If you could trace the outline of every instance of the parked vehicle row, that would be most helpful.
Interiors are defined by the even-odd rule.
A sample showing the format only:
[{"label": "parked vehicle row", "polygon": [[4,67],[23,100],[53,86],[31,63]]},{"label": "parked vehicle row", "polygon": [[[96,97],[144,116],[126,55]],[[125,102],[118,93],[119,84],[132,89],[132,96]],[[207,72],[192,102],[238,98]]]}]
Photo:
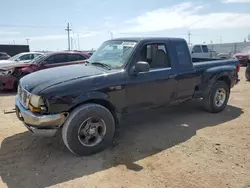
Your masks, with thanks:
[{"label": "parked vehicle row", "polygon": [[[161,38],[121,38],[107,41],[88,59],[84,59],[82,54],[77,53],[51,54],[42,56],[26,67],[17,67],[10,69],[9,77],[15,77],[12,82],[19,80],[18,93],[15,99],[16,115],[33,134],[50,136],[54,135],[57,131],[62,130],[62,138],[69,151],[78,155],[89,155],[105,149],[111,144],[116,129],[119,124],[121,117],[125,114],[140,110],[179,103],[184,101],[202,99],[202,104],[207,111],[213,113],[218,113],[224,110],[229,98],[231,88],[238,83],[239,61],[235,59],[200,62],[193,64],[187,44],[184,39]],[[77,61],[81,58],[80,64],[50,68],[60,65],[72,64],[67,62],[73,58]],[[30,74],[19,79],[14,72]],[[40,69],[51,68],[44,70]]]},{"label": "parked vehicle row", "polygon": [[6,60],[10,58],[10,57],[7,53],[3,52],[0,52],[0,60]]},{"label": "parked vehicle row", "polygon": [[221,59],[229,59],[231,58],[230,54],[226,53],[218,53],[215,51],[209,49],[207,45],[203,44],[203,45],[196,44],[198,45],[193,45],[189,46],[189,48],[191,55],[192,58],[205,58],[210,59],[208,58]]},{"label": "parked vehicle row", "polygon": [[241,53],[236,53],[234,56],[234,58],[238,59],[241,65],[243,66],[247,66],[248,63],[250,63],[250,47],[247,47],[249,48],[245,48]]},{"label": "parked vehicle row", "polygon": [[83,60],[89,58],[89,55],[81,53],[82,52],[73,52],[67,51],[63,52],[58,52],[41,54],[37,56],[32,60],[27,63],[6,63],[2,67],[0,62],[0,89],[17,89],[18,84],[20,79],[26,75],[39,70],[55,67],[60,66],[66,66],[64,65],[83,63]]},{"label": "parked vehicle row", "polygon": [[[8,59],[10,61],[14,61],[22,63],[27,63],[29,62],[38,56],[43,55],[43,53],[37,52],[23,52],[25,53],[20,53]],[[0,66],[3,66],[3,63],[5,63],[5,61],[0,61]]]}]

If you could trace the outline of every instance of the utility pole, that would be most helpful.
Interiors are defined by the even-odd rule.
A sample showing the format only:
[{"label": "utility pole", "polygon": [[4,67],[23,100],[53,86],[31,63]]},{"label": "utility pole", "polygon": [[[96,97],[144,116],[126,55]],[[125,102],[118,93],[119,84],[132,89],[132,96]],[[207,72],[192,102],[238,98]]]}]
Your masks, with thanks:
[{"label": "utility pole", "polygon": [[80,43],[79,38],[79,34],[77,35],[78,39],[78,50],[80,50]]},{"label": "utility pole", "polygon": [[73,50],[73,37],[71,37],[71,50]]},{"label": "utility pole", "polygon": [[26,41],[27,41],[27,45],[29,45],[29,40],[31,40],[27,38]]},{"label": "utility pole", "polygon": [[188,44],[191,45],[191,32],[189,30],[188,35]]},{"label": "utility pole", "polygon": [[68,50],[72,49],[70,47],[70,33],[71,29],[70,28],[69,23],[67,23],[67,28],[65,30],[67,31],[68,37]]},{"label": "utility pole", "polygon": [[109,30],[108,30],[110,34],[111,38],[112,40],[113,38],[113,32],[112,32]]},{"label": "utility pole", "polygon": [[248,34],[248,41],[250,41],[250,34]]}]

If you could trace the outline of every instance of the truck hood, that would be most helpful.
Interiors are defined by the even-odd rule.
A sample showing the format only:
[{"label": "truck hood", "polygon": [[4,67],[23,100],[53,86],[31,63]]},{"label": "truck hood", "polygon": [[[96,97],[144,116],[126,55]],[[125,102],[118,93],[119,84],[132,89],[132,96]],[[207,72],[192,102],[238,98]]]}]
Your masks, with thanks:
[{"label": "truck hood", "polygon": [[38,93],[42,90],[46,89],[48,87],[53,86],[59,84],[63,82],[67,82],[73,80],[91,76],[98,75],[106,73],[107,72],[103,69],[93,66],[85,64],[81,64],[79,65],[70,65],[59,67],[47,69],[32,73],[23,77],[20,81],[21,86],[25,88],[28,92],[34,93]]}]

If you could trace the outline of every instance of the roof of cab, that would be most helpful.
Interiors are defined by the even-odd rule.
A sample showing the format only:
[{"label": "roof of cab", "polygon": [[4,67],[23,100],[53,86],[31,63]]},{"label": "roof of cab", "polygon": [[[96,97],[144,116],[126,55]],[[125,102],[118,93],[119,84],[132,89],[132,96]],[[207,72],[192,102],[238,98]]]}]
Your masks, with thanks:
[{"label": "roof of cab", "polygon": [[177,38],[161,37],[125,37],[123,38],[117,38],[109,40],[110,41],[118,40],[125,41],[134,41],[138,42],[143,41],[148,41],[146,42],[154,40],[157,41],[155,40],[159,41],[164,40],[179,41],[185,41],[185,39],[181,38]]}]

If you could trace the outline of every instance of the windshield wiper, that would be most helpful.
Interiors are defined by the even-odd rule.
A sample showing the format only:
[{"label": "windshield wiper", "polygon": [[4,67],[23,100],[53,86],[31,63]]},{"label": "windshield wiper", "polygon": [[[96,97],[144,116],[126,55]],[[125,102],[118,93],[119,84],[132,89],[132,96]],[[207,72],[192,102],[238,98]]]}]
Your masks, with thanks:
[{"label": "windshield wiper", "polygon": [[103,63],[98,62],[94,62],[89,64],[94,65],[100,66],[109,70],[113,69],[112,68],[111,66]]}]

